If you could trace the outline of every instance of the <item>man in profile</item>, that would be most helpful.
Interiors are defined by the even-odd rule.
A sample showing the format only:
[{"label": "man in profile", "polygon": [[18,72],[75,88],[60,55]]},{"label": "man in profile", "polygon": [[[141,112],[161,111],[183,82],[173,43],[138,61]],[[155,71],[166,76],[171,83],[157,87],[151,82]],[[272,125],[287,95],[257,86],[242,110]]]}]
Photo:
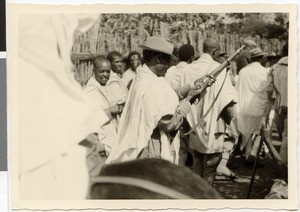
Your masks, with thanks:
[{"label": "man in profile", "polygon": [[139,52],[133,51],[129,53],[128,58],[130,64],[130,68],[126,70],[124,74],[123,75],[122,80],[126,86],[128,88],[129,88],[132,81],[135,77],[137,73],[136,72],[137,68],[141,65],[141,56]]},{"label": "man in profile", "polygon": [[174,46],[171,42],[163,38],[157,37],[149,37],[144,45],[139,45],[143,50],[143,57],[145,62],[138,70],[136,78],[132,85],[131,91],[121,117],[119,128],[117,141],[112,149],[111,153],[106,162],[109,163],[123,162],[140,158],[161,158],[170,161],[174,163],[178,163],[179,140],[176,134],[178,129],[181,125],[184,118],[190,110],[192,98],[196,95],[200,94],[198,89],[190,89],[184,101],[179,102],[177,94],[166,81],[164,77],[171,61],[172,53]]}]

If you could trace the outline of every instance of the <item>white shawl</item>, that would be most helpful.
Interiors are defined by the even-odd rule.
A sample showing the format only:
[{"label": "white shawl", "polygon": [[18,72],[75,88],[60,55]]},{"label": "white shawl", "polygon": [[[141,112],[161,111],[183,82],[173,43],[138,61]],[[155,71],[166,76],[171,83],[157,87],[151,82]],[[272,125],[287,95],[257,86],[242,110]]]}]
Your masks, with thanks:
[{"label": "white shawl", "polygon": [[[165,80],[163,77],[157,77],[145,64],[139,68],[138,73],[130,91],[124,110],[121,117],[116,145],[112,149],[111,153],[106,162],[107,163],[121,162],[136,159],[138,155],[147,145],[151,137],[152,132],[157,126],[159,120],[164,116],[169,114],[173,115],[178,104],[178,98],[176,94]],[[170,154],[171,145],[168,136],[162,131],[160,131],[161,136],[162,150],[161,157],[168,160],[173,160]],[[177,141],[177,147],[179,141],[174,140],[172,144],[173,146]]]},{"label": "white shawl", "polygon": [[267,79],[268,71],[261,64],[257,62],[253,62],[248,65],[240,71],[239,78],[236,84],[236,88],[238,93],[238,113],[237,117],[238,129],[242,134],[246,136],[246,140],[242,142],[241,147],[242,148],[245,146],[246,142],[251,135],[261,124],[262,116],[266,110],[268,103],[267,90]]}]

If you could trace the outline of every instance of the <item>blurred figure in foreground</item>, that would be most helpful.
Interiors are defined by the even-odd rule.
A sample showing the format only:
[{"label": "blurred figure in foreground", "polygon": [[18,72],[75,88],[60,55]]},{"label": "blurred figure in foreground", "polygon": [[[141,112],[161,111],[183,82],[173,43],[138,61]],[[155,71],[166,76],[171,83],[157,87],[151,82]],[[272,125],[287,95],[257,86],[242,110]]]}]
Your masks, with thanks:
[{"label": "blurred figure in foreground", "polygon": [[51,199],[85,199],[88,191],[88,172],[85,162],[86,148],[77,144],[96,131],[109,119],[97,101],[89,98],[75,79],[72,67],[70,52],[73,42],[73,36],[75,29],[84,32],[92,26],[97,16],[73,15],[49,15],[42,14],[26,15],[20,15],[19,28],[19,54],[18,67],[22,68],[18,72],[19,89],[18,102],[19,111],[18,121],[19,135],[18,139],[19,143],[19,198],[22,200],[27,199],[34,200]]}]

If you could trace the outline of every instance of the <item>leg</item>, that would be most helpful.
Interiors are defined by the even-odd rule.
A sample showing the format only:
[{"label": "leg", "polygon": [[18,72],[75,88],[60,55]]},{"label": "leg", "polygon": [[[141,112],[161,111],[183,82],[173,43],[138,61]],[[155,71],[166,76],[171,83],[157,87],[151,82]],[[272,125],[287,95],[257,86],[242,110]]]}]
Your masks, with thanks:
[{"label": "leg", "polygon": [[193,169],[194,173],[202,177],[203,177],[203,173],[204,169],[203,164],[203,154],[200,153],[194,150],[193,153]]},{"label": "leg", "polygon": [[178,165],[185,166],[186,164],[187,159],[188,155],[188,138],[181,136],[180,137],[180,143],[179,156],[179,160]]},{"label": "leg", "polygon": [[203,179],[204,179],[209,183],[212,185],[215,179],[216,171],[219,164],[222,158],[222,153],[215,153],[211,154],[204,154],[204,161],[203,159],[204,164]]},{"label": "leg", "polygon": [[234,148],[235,143],[235,139],[230,139],[232,140],[226,140],[224,143],[224,145],[222,155],[222,159],[220,163],[217,168],[217,171],[218,175],[221,175],[229,177],[235,177],[235,174],[231,172],[227,165],[230,155],[232,152]]}]

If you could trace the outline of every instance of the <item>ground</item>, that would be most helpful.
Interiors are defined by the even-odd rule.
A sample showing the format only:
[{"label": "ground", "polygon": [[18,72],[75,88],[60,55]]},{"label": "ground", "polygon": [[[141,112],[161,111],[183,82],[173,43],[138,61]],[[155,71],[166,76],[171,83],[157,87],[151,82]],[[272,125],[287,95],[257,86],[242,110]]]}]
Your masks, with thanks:
[{"label": "ground", "polygon": [[[245,167],[245,160],[242,156],[238,154],[238,155],[234,156],[231,163],[236,169],[232,169],[238,176],[238,178],[234,180],[228,180],[220,179],[215,181],[214,186],[225,198],[230,199],[246,199],[249,188],[250,181],[252,173],[252,167]],[[263,199],[269,192],[275,178],[276,174],[275,169],[275,165],[274,160],[268,155],[265,159],[261,160],[263,167],[256,170],[255,178],[252,189],[250,195],[249,199]],[[276,149],[278,150],[280,146],[281,142],[280,142],[276,133],[273,133],[272,142]]]}]

